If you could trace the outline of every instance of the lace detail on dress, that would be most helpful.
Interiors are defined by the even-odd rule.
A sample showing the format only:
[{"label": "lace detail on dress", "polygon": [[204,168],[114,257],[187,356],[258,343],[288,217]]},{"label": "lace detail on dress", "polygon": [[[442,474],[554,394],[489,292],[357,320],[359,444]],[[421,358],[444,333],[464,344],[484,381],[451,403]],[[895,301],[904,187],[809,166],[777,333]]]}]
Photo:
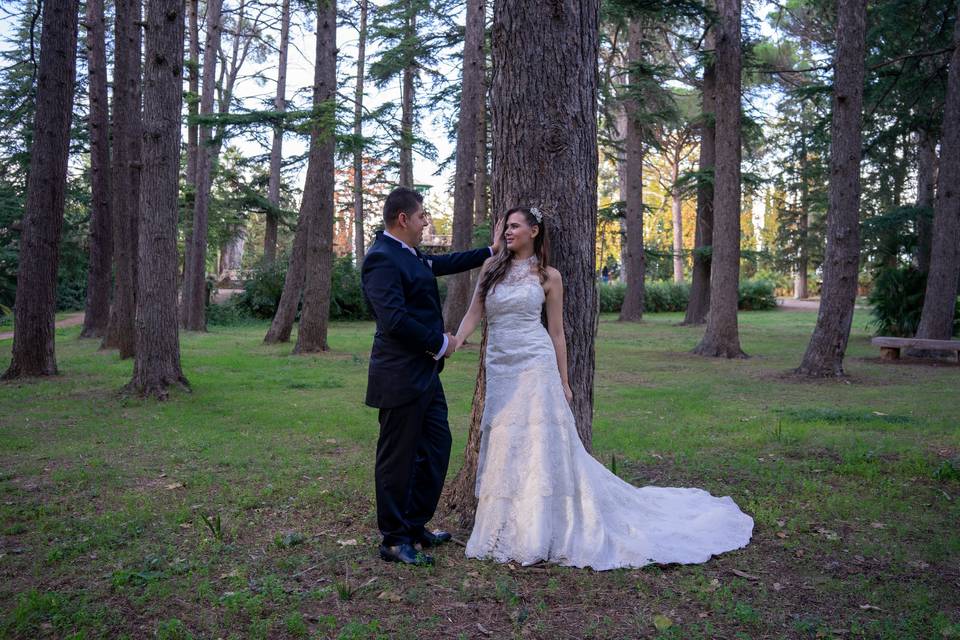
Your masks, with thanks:
[{"label": "lace detail on dress", "polygon": [[537,269],[538,261],[536,255],[532,255],[525,259],[511,259],[508,269],[501,282],[508,285],[521,283],[533,279],[539,284],[539,273]]}]

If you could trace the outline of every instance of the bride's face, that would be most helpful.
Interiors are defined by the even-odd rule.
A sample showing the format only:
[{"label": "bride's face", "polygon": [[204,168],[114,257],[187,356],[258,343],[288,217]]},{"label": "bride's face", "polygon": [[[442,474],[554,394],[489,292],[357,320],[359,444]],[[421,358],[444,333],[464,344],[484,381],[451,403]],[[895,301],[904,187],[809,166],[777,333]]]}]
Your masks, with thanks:
[{"label": "bride's face", "polygon": [[511,214],[508,218],[505,227],[505,240],[507,249],[514,252],[520,251],[533,246],[534,239],[539,231],[539,227],[530,225],[525,214],[519,211]]}]

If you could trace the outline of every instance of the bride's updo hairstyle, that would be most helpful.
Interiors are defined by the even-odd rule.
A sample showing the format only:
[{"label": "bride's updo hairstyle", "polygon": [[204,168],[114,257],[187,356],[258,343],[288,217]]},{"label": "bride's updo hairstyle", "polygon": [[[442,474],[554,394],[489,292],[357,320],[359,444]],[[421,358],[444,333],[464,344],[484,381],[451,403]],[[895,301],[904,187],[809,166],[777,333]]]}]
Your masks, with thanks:
[{"label": "bride's updo hairstyle", "polygon": [[[514,207],[505,213],[505,222],[513,213],[522,213],[528,225],[539,228],[539,232],[534,238],[534,254],[538,260],[538,268],[541,284],[545,281],[549,255],[549,240],[542,213],[539,220],[528,207]],[[493,261],[485,272],[480,282],[478,291],[480,300],[485,300],[488,294],[498,282],[504,278],[510,265],[513,254],[507,247],[505,238],[506,232],[505,224],[500,252],[493,256]]]}]

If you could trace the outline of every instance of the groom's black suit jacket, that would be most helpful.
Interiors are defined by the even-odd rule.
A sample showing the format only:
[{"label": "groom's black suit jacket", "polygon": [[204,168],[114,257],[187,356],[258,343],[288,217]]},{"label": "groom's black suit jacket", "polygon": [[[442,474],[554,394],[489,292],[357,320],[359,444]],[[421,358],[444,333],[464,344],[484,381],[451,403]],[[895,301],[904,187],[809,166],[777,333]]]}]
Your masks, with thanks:
[{"label": "groom's black suit jacket", "polygon": [[481,266],[491,252],[486,248],[442,255],[415,255],[394,239],[380,234],[363,260],[362,283],[364,295],[376,318],[376,330],[369,365],[366,405],[381,408],[392,408],[408,403],[427,390],[435,374],[443,369],[443,357],[438,361],[433,358],[443,345],[443,318],[436,277],[466,271]]}]

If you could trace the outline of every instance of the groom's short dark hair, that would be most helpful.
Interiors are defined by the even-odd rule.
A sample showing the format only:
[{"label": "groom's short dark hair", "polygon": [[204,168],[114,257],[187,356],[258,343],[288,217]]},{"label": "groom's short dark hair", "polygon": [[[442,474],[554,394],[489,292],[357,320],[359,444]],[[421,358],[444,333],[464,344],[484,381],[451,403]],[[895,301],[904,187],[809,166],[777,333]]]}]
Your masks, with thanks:
[{"label": "groom's short dark hair", "polygon": [[396,222],[401,212],[411,215],[420,207],[423,201],[423,196],[418,192],[412,189],[405,187],[396,187],[386,198],[383,209],[383,217],[384,225],[388,227],[393,226]]}]

